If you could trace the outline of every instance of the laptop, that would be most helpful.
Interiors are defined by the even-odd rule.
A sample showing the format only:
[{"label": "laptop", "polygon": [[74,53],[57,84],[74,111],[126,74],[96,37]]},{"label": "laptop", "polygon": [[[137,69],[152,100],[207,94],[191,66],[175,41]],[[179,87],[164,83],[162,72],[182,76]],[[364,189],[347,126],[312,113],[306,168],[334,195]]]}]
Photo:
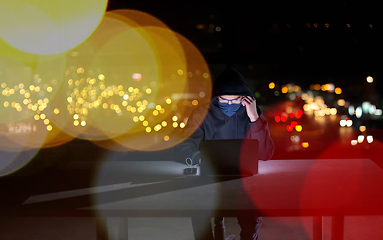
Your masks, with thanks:
[{"label": "laptop", "polygon": [[201,153],[201,159],[200,174],[203,176],[215,175],[224,176],[251,176],[258,173],[259,147],[259,141],[255,139],[232,139],[228,140],[201,140],[199,149]]}]

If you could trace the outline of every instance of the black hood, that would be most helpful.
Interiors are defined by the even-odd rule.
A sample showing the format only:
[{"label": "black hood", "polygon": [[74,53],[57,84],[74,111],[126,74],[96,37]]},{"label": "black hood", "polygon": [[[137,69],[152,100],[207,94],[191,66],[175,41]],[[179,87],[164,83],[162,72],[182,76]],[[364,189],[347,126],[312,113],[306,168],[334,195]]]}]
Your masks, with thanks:
[{"label": "black hood", "polygon": [[253,94],[249,86],[244,78],[239,72],[232,68],[228,68],[228,69],[221,73],[217,78],[213,85],[213,90],[212,97],[216,97],[222,95],[234,95],[249,96],[253,96]]}]

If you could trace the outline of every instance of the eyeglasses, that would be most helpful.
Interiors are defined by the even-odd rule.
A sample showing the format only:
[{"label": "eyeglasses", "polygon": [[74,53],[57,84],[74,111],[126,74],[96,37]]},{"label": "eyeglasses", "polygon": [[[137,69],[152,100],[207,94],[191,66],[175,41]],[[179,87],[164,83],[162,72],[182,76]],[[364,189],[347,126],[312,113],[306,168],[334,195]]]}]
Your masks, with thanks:
[{"label": "eyeglasses", "polygon": [[239,97],[235,99],[230,100],[219,97],[218,99],[221,103],[232,104],[240,104],[242,99],[242,97]]}]

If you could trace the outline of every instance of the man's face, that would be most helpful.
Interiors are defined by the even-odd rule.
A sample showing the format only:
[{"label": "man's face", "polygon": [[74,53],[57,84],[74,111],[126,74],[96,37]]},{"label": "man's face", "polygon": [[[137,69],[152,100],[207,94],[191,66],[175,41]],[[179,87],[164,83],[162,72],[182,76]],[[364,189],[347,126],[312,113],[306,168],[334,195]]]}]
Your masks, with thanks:
[{"label": "man's face", "polygon": [[218,97],[218,100],[222,103],[231,104],[229,105],[234,104],[240,104],[242,99],[242,96],[238,95],[222,95]]}]

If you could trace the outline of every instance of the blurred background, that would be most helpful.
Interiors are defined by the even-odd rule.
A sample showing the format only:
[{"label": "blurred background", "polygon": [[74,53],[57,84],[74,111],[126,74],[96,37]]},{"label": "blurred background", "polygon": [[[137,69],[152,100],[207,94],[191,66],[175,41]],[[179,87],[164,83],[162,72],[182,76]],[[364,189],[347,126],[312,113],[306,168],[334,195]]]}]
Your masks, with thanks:
[{"label": "blurred background", "polygon": [[[380,152],[383,146],[383,88],[381,66],[383,27],[378,1],[327,0],[323,1],[181,1],[69,0],[60,2],[4,0],[0,4],[0,157],[0,187],[7,196],[0,198],[5,210],[12,210],[32,194],[93,187],[103,163],[109,161],[179,161],[173,150],[185,137],[182,133],[192,110],[210,101],[211,85],[217,76],[229,66],[237,69],[247,80],[269,124],[270,132],[276,146],[272,160],[369,158],[383,168]],[[18,220],[14,220],[13,227],[18,225]]]},{"label": "blurred background", "polygon": [[[50,14],[57,29],[45,23],[44,18],[33,20],[28,33],[25,27],[28,15],[36,16],[34,8],[23,7],[27,17],[12,24],[2,23],[0,40],[2,76],[1,118],[2,155],[1,176],[8,177],[36,174],[74,159],[84,161],[100,161],[110,158],[114,160],[173,160],[172,148],[185,138],[180,135],[192,110],[210,100],[211,84],[217,75],[229,66],[236,68],[244,75],[268,121],[272,137],[277,145],[273,159],[338,158],[372,158],[380,165],[376,151],[380,147],[382,123],[382,88],[380,66],[382,24],[374,1],[299,1],[292,3],[281,1],[238,1],[234,2],[202,1],[180,2],[101,0],[82,8],[73,2],[65,8],[58,8],[42,2],[36,5]],[[4,9],[23,9],[6,0]],[[4,11],[4,19],[10,19],[14,16]],[[9,26],[21,31],[9,31]]]}]

